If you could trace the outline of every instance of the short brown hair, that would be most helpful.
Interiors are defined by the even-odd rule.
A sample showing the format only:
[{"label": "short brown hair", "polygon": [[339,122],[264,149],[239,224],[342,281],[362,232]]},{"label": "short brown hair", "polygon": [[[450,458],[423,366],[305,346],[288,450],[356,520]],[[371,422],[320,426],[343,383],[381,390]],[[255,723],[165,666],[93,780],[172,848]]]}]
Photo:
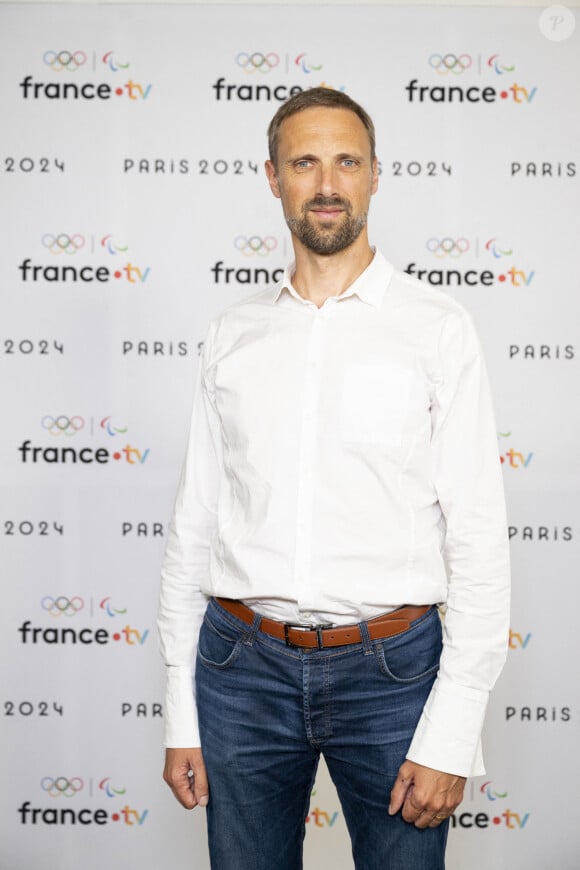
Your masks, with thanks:
[{"label": "short brown hair", "polygon": [[305,109],[317,107],[345,109],[352,111],[359,117],[367,132],[369,139],[371,151],[371,159],[375,159],[375,131],[373,121],[365,110],[344,92],[322,86],[310,88],[294,95],[283,103],[272,118],[268,128],[268,144],[270,158],[275,165],[281,124],[287,118]]}]

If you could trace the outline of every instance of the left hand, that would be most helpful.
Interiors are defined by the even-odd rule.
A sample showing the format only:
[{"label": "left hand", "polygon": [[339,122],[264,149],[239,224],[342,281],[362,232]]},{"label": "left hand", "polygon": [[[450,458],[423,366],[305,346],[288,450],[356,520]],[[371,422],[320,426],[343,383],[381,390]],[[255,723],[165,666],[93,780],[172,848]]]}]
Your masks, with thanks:
[{"label": "left hand", "polygon": [[391,793],[389,814],[393,815],[401,809],[403,819],[419,828],[435,828],[455,811],[462,799],[466,778],[440,771],[406,760],[401,766]]}]

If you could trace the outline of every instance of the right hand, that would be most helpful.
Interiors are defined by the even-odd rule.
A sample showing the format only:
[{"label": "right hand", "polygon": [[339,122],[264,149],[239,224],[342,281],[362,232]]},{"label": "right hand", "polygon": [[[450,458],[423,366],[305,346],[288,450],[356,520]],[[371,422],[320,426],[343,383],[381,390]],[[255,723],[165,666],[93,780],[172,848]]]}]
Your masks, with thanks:
[{"label": "right hand", "polygon": [[200,748],[166,748],[165,766],[163,774],[163,778],[169,786],[177,800],[187,809],[192,809],[197,806],[206,806],[209,800],[209,793],[207,777],[205,766]]}]

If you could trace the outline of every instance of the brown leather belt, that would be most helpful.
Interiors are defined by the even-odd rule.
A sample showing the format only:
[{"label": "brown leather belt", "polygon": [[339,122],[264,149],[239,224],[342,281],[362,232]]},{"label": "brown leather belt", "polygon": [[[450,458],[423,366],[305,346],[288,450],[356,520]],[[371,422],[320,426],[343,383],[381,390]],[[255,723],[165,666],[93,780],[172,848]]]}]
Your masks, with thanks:
[{"label": "brown leather belt", "polygon": [[[287,645],[313,649],[341,646],[361,642],[362,638],[360,629],[358,624],[333,627],[317,626],[310,629],[262,617],[258,630],[284,641]],[[409,605],[367,621],[370,640],[377,640],[401,634],[409,629],[412,622],[425,614],[432,605],[413,606]],[[252,625],[257,614],[238,600],[216,598],[217,603],[226,610],[247,624]]]}]

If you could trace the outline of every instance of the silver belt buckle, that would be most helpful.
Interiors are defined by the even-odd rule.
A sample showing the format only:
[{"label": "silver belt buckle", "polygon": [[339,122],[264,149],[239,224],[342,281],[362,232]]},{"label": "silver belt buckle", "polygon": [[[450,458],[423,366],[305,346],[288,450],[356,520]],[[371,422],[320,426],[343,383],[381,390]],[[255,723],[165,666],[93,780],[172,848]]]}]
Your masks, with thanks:
[{"label": "silver belt buckle", "polygon": [[322,631],[333,627],[333,623],[327,623],[311,625],[284,623],[284,632],[286,645],[297,648],[304,648],[298,644],[294,643],[288,638],[288,629],[294,629],[305,632],[308,631],[312,631],[316,632],[317,642],[317,647],[319,650],[324,648],[322,636]]}]

